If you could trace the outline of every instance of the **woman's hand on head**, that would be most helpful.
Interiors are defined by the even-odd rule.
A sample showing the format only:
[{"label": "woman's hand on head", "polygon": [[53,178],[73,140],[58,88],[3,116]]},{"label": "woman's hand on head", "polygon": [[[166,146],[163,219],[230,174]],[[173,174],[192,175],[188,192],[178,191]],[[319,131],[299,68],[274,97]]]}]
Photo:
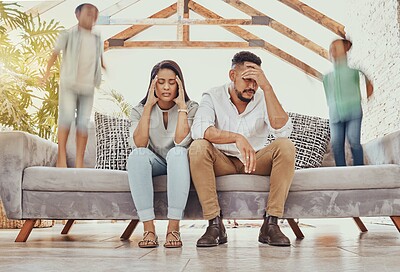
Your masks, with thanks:
[{"label": "woman's hand on head", "polygon": [[178,95],[173,101],[176,103],[179,109],[185,109],[187,108],[185,100],[185,97],[184,90],[182,82],[178,76],[176,76],[176,81],[178,85],[178,90],[177,88]]},{"label": "woman's hand on head", "polygon": [[155,88],[158,77],[157,78],[157,74],[154,79],[152,81],[150,87],[148,91],[147,102],[146,100],[145,106],[148,106],[153,107],[159,100],[160,99],[155,96]]}]

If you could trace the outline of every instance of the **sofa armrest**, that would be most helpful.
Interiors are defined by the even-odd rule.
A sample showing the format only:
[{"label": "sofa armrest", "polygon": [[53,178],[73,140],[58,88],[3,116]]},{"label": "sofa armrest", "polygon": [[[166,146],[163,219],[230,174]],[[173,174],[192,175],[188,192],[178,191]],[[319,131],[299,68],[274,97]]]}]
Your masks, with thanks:
[{"label": "sofa armrest", "polygon": [[16,132],[0,132],[0,196],[2,201],[8,218],[11,219],[22,219],[22,181],[24,169],[31,166],[54,166],[57,158],[57,145],[49,141],[25,132],[14,131]]},{"label": "sofa armrest", "polygon": [[379,138],[373,140],[363,145],[365,155],[367,159],[368,164],[376,165],[383,164],[400,164],[400,131],[397,131]]}]

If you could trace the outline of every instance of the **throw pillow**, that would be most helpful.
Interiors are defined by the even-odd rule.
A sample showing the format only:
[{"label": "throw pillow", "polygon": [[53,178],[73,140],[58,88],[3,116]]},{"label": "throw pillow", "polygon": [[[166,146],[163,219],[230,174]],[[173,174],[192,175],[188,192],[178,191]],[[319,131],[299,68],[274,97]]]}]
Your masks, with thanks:
[{"label": "throw pillow", "polygon": [[[289,138],[292,140],[296,148],[296,152],[295,169],[312,168],[321,166],[323,159],[330,141],[330,137],[329,120],[327,119],[313,116],[309,116],[296,113],[288,113],[292,120],[293,126],[293,130]],[[274,136],[268,136],[269,141],[274,141]]]},{"label": "throw pillow", "polygon": [[127,119],[118,118],[106,115],[96,112],[95,115],[96,139],[96,161],[95,168],[100,169],[122,170],[126,170],[126,166],[128,157],[131,152],[132,148],[130,141],[130,131],[131,121]]}]

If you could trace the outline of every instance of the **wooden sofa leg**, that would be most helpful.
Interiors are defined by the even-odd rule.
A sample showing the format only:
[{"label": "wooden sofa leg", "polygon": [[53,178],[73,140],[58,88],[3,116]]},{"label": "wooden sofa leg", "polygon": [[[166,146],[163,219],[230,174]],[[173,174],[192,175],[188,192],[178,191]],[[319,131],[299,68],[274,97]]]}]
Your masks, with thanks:
[{"label": "wooden sofa leg", "polygon": [[391,219],[399,232],[400,232],[400,216],[390,216]]},{"label": "wooden sofa leg", "polygon": [[287,220],[291,228],[298,239],[303,239],[304,237],[304,235],[300,229],[298,225],[293,218],[291,218],[287,219]]},{"label": "wooden sofa leg", "polygon": [[127,227],[126,228],[122,235],[121,234],[120,240],[128,240],[131,236],[137,225],[139,221],[139,220],[134,219],[136,220],[131,220],[131,221]]},{"label": "wooden sofa leg", "polygon": [[37,219],[28,219],[30,220],[26,220],[18,235],[15,240],[15,242],[26,242],[34,226]]},{"label": "wooden sofa leg", "polygon": [[354,220],[361,232],[367,232],[368,230],[364,224],[363,224],[362,220],[358,217],[353,217]]},{"label": "wooden sofa leg", "polygon": [[68,220],[61,233],[62,234],[68,234],[71,228],[74,223],[75,220],[71,219],[69,220]]}]

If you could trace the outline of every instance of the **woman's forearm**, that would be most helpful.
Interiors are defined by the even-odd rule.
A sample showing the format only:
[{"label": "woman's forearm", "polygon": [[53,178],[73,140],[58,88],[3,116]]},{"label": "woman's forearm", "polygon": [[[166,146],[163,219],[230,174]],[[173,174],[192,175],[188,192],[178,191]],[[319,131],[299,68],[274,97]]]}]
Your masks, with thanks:
[{"label": "woman's forearm", "polygon": [[190,132],[190,129],[187,116],[187,113],[183,111],[179,112],[178,113],[178,119],[175,134],[175,142],[179,144],[180,143],[183,141]]},{"label": "woman's forearm", "polygon": [[149,107],[145,106],[143,112],[143,113],[137,126],[133,134],[133,138],[134,142],[137,147],[147,147],[149,140],[150,117],[151,113],[152,107]]}]

